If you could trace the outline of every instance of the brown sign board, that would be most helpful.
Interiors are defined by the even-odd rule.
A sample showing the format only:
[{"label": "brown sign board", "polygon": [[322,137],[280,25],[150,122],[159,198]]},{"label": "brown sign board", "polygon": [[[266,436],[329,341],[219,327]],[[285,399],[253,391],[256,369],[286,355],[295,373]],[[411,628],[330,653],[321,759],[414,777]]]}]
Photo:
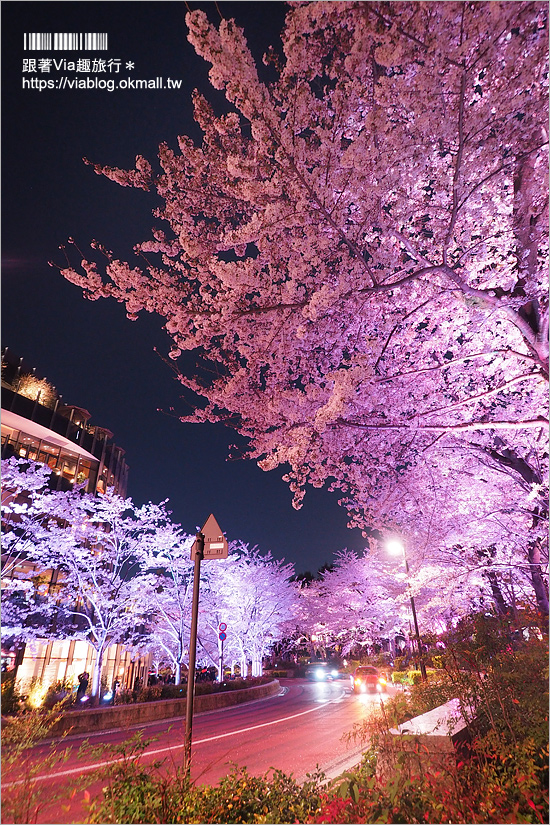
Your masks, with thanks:
[{"label": "brown sign board", "polygon": [[[213,514],[211,514],[199,532],[204,536],[204,548],[203,559],[224,559],[228,557],[228,543],[223,534]],[[196,552],[198,541],[196,540],[191,549],[191,560],[195,559]]]}]

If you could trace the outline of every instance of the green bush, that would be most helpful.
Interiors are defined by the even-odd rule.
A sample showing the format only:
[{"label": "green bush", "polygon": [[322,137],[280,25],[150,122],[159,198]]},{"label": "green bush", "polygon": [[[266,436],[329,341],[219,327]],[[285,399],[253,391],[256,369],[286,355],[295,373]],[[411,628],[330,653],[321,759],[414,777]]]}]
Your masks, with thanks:
[{"label": "green bush", "polygon": [[245,768],[234,767],[218,786],[194,786],[182,769],[177,768],[174,774],[167,777],[161,762],[146,766],[141,763],[141,754],[148,743],[138,735],[121,746],[109,750],[118,761],[107,766],[104,773],[103,798],[90,802],[87,823],[149,823],[153,822],[172,823],[274,823],[307,822],[320,805],[320,774],[315,775],[302,785],[281,771],[271,771],[260,777],[251,776]]},{"label": "green bush", "polygon": [[37,757],[35,746],[48,736],[61,715],[57,710],[34,709],[23,712],[2,724],[1,739],[1,763],[3,788],[2,799],[2,822],[13,823],[29,823],[36,822],[43,808],[63,801],[72,788],[76,789],[83,784],[84,780],[78,777],[71,781],[69,787],[64,783],[36,781],[41,774],[52,772],[67,759],[69,754],[67,750],[59,750],[59,742],[54,742]]},{"label": "green bush", "polygon": [[[419,684],[422,680],[422,675],[420,670],[416,670],[399,671],[393,671],[391,677],[393,684],[403,684],[408,685]],[[427,673],[428,679],[433,678],[436,673],[435,669],[427,669]]]},{"label": "green bush", "polygon": [[409,671],[393,671],[391,678],[394,684],[410,684],[409,675]]},{"label": "green bush", "polygon": [[10,715],[18,712],[20,704],[23,700],[23,696],[16,686],[14,675],[14,671],[9,671],[1,673],[1,707],[2,715]]}]

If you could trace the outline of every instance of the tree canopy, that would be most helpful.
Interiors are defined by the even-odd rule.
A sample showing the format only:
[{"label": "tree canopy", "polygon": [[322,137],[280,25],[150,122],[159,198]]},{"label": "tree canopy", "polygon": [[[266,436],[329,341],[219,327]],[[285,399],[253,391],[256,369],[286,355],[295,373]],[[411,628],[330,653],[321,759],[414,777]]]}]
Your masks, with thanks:
[{"label": "tree canopy", "polygon": [[[177,151],[163,143],[159,150],[159,172],[141,155],[129,172],[95,163],[95,171],[125,186],[156,191],[161,201],[152,238],[136,245],[141,265],[132,266],[96,244],[109,260],[104,268],[91,259],[62,270],[89,298],[112,297],[124,303],[132,320],[143,310],[160,314],[173,343],[170,354],[183,387],[195,394],[196,410],[186,421],[223,421],[246,437],[249,455],[266,471],[282,466],[299,508],[307,484],[340,490],[353,527],[422,533],[412,547],[434,545],[437,537],[472,530],[470,512],[445,506],[453,495],[485,502],[487,489],[515,523],[540,606],[548,611],[548,599],[540,568],[547,562],[547,546],[538,529],[549,513],[544,492],[547,483],[548,265],[548,7],[537,2],[295,3],[287,15],[281,50],[272,50],[257,67],[240,28],[224,19],[217,29],[201,10],[188,13],[189,41],[210,66],[210,83],[225,94],[228,111],[219,115],[200,92],[194,94],[194,116],[204,135],[200,146],[183,134]],[[180,357],[185,350],[196,354],[194,370]]]}]

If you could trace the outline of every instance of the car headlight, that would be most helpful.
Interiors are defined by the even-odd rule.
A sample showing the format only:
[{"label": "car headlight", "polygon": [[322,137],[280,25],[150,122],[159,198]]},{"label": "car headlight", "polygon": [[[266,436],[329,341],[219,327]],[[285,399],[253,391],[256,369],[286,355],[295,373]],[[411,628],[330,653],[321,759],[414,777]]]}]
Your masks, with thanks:
[{"label": "car headlight", "polygon": [[318,668],[315,672],[315,674],[316,678],[320,680],[324,679],[325,675],[325,671],[321,668]]},{"label": "car headlight", "polygon": [[337,677],[338,675],[338,671],[337,669],[333,669],[331,672],[331,674],[333,677]]}]

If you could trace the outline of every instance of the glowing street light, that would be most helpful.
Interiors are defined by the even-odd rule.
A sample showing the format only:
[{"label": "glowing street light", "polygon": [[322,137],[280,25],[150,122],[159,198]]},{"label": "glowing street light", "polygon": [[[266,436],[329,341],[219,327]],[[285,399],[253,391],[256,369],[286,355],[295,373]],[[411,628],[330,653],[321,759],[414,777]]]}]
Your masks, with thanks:
[{"label": "glowing street light", "polygon": [[[397,538],[387,539],[385,546],[387,551],[391,554],[402,557],[405,563],[406,572],[408,581],[409,591],[410,589],[410,578],[409,567],[406,555],[405,546],[403,542]],[[414,598],[412,591],[410,595],[411,608],[413,616],[420,666],[421,675],[423,680],[427,679],[426,667],[422,659],[422,649]]]}]

